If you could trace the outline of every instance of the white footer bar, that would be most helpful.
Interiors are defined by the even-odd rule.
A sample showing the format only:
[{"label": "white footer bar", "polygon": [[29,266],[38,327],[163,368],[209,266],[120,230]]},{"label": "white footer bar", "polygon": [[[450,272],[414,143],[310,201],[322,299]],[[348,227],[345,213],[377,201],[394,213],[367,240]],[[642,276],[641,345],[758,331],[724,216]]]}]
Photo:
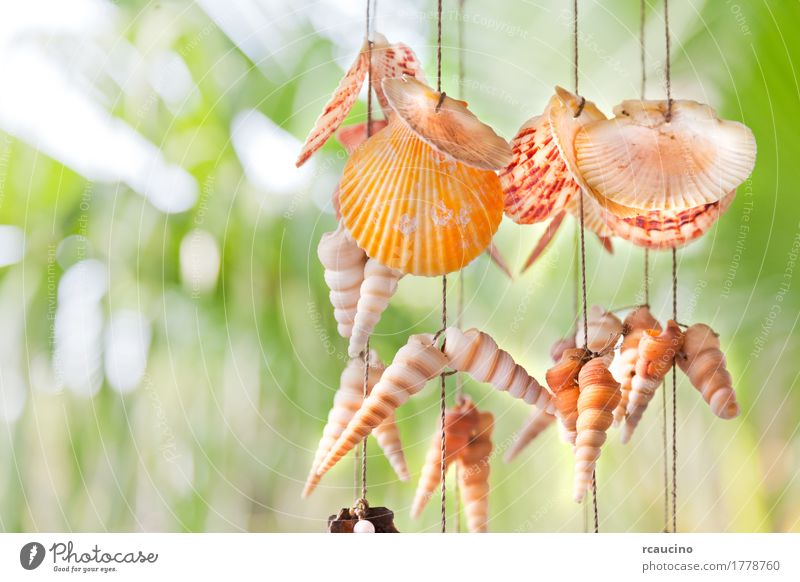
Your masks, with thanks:
[{"label": "white footer bar", "polygon": [[400,534],[390,535],[280,534],[89,534],[0,534],[0,580],[98,579],[107,580],[184,580],[195,575],[204,580],[224,578],[222,582],[245,580],[367,580],[423,582],[444,577],[451,580],[493,582],[500,576],[512,575],[521,580],[571,580],[592,576],[597,580],[722,580],[800,580],[800,534],[504,534],[470,535]]}]

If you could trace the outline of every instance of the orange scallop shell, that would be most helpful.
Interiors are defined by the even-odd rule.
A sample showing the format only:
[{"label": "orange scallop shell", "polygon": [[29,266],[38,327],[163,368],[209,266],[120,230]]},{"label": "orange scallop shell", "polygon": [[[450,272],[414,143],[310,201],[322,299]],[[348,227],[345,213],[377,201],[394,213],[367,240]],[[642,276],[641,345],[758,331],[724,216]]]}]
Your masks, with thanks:
[{"label": "orange scallop shell", "polygon": [[374,135],[356,150],[345,166],[339,189],[340,209],[343,223],[359,245],[370,256],[386,266],[411,274],[433,276],[459,270],[480,254],[489,244],[502,219],[502,193],[498,177],[494,172],[471,167],[437,151],[420,138],[397,116],[393,116],[387,127]]}]

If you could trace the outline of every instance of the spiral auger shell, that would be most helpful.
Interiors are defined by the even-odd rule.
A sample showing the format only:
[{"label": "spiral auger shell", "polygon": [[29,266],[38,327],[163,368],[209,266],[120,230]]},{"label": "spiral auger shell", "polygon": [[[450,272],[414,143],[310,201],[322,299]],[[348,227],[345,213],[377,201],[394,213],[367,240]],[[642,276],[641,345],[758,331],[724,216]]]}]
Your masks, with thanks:
[{"label": "spiral auger shell", "polygon": [[530,415],[516,435],[504,458],[506,462],[511,462],[535,439],[545,430],[556,421],[556,416],[540,409],[534,407]]},{"label": "spiral auger shell", "polygon": [[640,340],[638,348],[638,356],[635,366],[635,375],[632,380],[626,416],[622,431],[622,442],[627,443],[630,439],[643,414],[673,363],[677,354],[683,346],[684,335],[675,321],[669,320],[663,331],[647,330]]},{"label": "spiral auger shell", "polygon": [[581,502],[592,482],[592,476],[603,445],[606,440],[606,432],[613,421],[613,412],[620,400],[620,385],[616,382],[602,359],[597,358],[589,361],[581,369],[579,376],[580,393],[577,404],[578,412],[575,452],[574,498],[576,502]]},{"label": "spiral auger shell", "polygon": [[[476,433],[479,426],[480,414],[472,402],[467,399],[455,407],[448,409],[445,414],[445,471],[464,450],[470,440]],[[411,518],[419,517],[436,489],[441,484],[441,421],[438,426],[426,455],[411,511]]]},{"label": "spiral auger shell", "polygon": [[322,475],[335,465],[339,460],[376,427],[394,413],[395,410],[423,388],[428,381],[441,373],[447,365],[446,357],[435,344],[432,334],[411,335],[406,345],[397,352],[391,365],[387,367],[380,379],[340,436],[318,469],[318,473]]},{"label": "spiral auger shell", "polygon": [[351,357],[356,357],[363,351],[371,334],[387,307],[391,298],[396,292],[399,280],[404,276],[402,272],[386,267],[373,259],[367,259],[363,272],[363,280],[360,286],[359,296],[354,317],[348,352]]},{"label": "spiral auger shell", "polygon": [[647,329],[661,330],[661,326],[651,313],[647,305],[642,305],[633,310],[626,318],[623,324],[625,331],[619,352],[615,357],[609,369],[614,377],[621,385],[621,400],[614,412],[614,426],[618,426],[624,421],[627,410],[627,406],[633,378],[635,374],[635,364],[638,357],[638,346],[641,339]]},{"label": "spiral auger shell", "polygon": [[395,473],[401,481],[408,481],[410,476],[401,441],[399,431],[394,414],[390,414],[386,419],[373,429],[372,433]]},{"label": "spiral auger shell", "polygon": [[726,359],[720,348],[718,336],[710,327],[704,324],[694,324],[687,329],[683,346],[676,359],[678,365],[687,376],[692,384],[701,394],[715,415],[724,419],[732,419],[739,415],[740,410],[732,384],[733,380],[726,366]]},{"label": "spiral auger shell", "polygon": [[317,252],[324,269],[324,278],[330,290],[329,297],[334,310],[334,317],[337,322],[337,328],[340,335],[346,338],[351,336],[356,315],[361,285],[364,278],[364,270],[367,259],[366,254],[358,246],[341,223],[335,231],[323,234],[319,244]]},{"label": "spiral auger shell", "polygon": [[488,412],[481,412],[477,433],[467,445],[458,458],[459,470],[458,476],[462,503],[467,521],[468,531],[472,533],[484,533],[488,531],[488,506],[490,466],[490,459],[493,447],[491,437],[494,422],[493,415]]},{"label": "spiral auger shell", "polygon": [[554,408],[549,394],[541,386],[536,379],[529,375],[522,366],[518,365],[507,352],[499,348],[496,342],[487,334],[476,329],[463,331],[455,327],[448,327],[445,332],[446,340],[444,350],[452,369],[469,374],[476,381],[488,383],[498,390],[507,392],[512,396],[552,413]]},{"label": "spiral auger shell", "polygon": [[[363,384],[364,376],[363,361],[354,359],[349,361],[341,375],[339,387],[335,394],[332,407],[328,415],[328,419],[323,431],[302,495],[305,499],[313,492],[321,479],[316,470],[363,402]],[[381,377],[384,367],[374,351],[370,351],[370,365],[367,388],[371,390]]]},{"label": "spiral auger shell", "polygon": [[562,438],[571,444],[575,444],[576,432],[576,424],[578,415],[577,408],[579,389],[577,380],[581,368],[587,356],[587,352],[582,348],[566,348],[562,353],[559,362],[547,370],[545,378],[552,397],[557,417],[561,426]]}]

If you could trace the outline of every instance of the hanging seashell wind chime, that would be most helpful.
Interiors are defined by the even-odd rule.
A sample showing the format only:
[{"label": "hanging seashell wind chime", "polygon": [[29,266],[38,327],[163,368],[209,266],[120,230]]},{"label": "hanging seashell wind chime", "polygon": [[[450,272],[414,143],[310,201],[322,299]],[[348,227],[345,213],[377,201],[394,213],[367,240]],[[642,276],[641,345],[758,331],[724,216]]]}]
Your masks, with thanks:
[{"label": "hanging seashell wind chime", "polygon": [[[414,53],[403,44],[391,44],[377,32],[373,43],[367,41],[310,134],[297,161],[300,166],[335,133],[349,111],[364,80],[368,78],[387,119],[339,129],[337,136],[350,155],[333,199],[339,228],[323,236],[317,253],[324,268],[339,333],[349,340],[348,354],[352,359],[346,368],[303,493],[309,496],[325,473],[370,434],[375,435],[401,480],[407,477],[405,465],[394,422],[394,411],[435,377],[460,371],[552,414],[554,410],[547,391],[484,332],[447,326],[435,334],[412,335],[385,370],[369,347],[369,338],[404,275],[436,276],[458,271],[487,249],[503,215],[503,194],[496,171],[510,162],[509,144],[472,114],[465,103],[427,85]],[[468,399],[460,399],[457,407],[468,408],[475,423],[461,435],[451,433],[446,419],[437,442],[443,468],[454,460],[459,467],[459,482],[470,531],[487,531],[488,457],[491,450],[492,415],[478,411]],[[331,531],[359,531],[359,522],[353,526],[347,520],[360,513],[362,522],[369,506],[362,498],[332,521]],[[433,455],[423,471],[424,481],[432,484]],[[361,368],[362,355],[365,367],[363,390],[359,393],[356,374]]]},{"label": "hanging seashell wind chime", "polygon": [[[578,93],[577,5],[574,1],[575,93],[557,86],[542,114],[528,120],[509,144],[472,114],[465,103],[441,92],[441,53],[437,90],[428,85],[414,51],[375,32],[365,44],[313,128],[297,161],[299,167],[335,133],[350,155],[333,198],[339,227],[321,238],[318,251],[340,335],[349,341],[349,358],[302,494],[309,496],[326,473],[372,433],[401,481],[410,477],[398,434],[394,412],[438,375],[441,379],[441,417],[423,466],[411,512],[417,518],[438,487],[442,487],[442,527],[444,532],[444,481],[448,467],[454,464],[470,532],[488,530],[489,461],[494,418],[460,393],[453,407],[445,409],[445,375],[459,372],[532,405],[532,413],[505,455],[509,462],[550,425],[557,424],[576,455],[572,497],[580,503],[591,490],[595,511],[595,531],[599,531],[596,468],[610,427],[620,427],[622,443],[628,443],[669,369],[673,370],[673,532],[675,528],[675,368],[680,367],[716,416],[730,420],[740,412],[717,334],[706,324],[677,324],[677,266],[674,250],[702,237],[732,204],[737,188],[753,171],[756,149],[753,133],[739,122],[720,120],[711,107],[689,100],[672,100],[669,73],[669,27],[664,1],[667,46],[667,100],[623,100],[610,119]],[[404,276],[443,276],[461,269],[487,249],[503,265],[491,242],[504,213],[520,225],[550,221],[522,270],[531,266],[550,244],[567,213],[578,221],[583,318],[576,316],[574,332],[553,344],[544,388],[484,331],[447,326],[443,289],[443,325],[436,333],[412,335],[385,368],[368,341]],[[584,229],[592,230],[610,253],[614,236],[645,249],[645,268],[649,250],[673,250],[673,314],[663,327],[649,309],[649,278],[645,272],[645,301],[631,310],[623,320],[601,306],[587,307]],[[395,531],[392,511],[367,504],[364,464],[361,498],[330,520],[329,531]],[[368,121],[339,129],[366,79],[368,86]],[[373,91],[384,114],[383,121],[370,117]],[[441,47],[441,5],[439,1],[439,42]]]},{"label": "hanging seashell wind chime", "polygon": [[[707,325],[695,324],[683,332],[675,321],[677,308],[675,249],[700,238],[731,205],[737,187],[752,173],[756,150],[753,132],[738,122],[719,120],[711,107],[693,101],[672,99],[667,75],[668,98],[663,101],[625,101],[614,109],[615,118],[609,120],[591,103],[558,87],[543,114],[528,121],[513,140],[514,161],[502,171],[506,213],[521,225],[551,219],[545,238],[552,237],[552,231],[579,195],[581,227],[624,239],[648,250],[673,249],[673,317],[663,329],[650,312],[647,302],[632,311],[621,326],[615,316],[595,307],[588,316],[587,345],[580,347],[580,329],[576,337],[556,341],[551,352],[556,364],[546,375],[565,439],[576,447],[575,499],[579,501],[589,484],[588,470],[593,469],[610,424],[622,427],[622,441],[628,443],[648,404],[670,368],[678,364],[718,417],[728,419],[740,413],[717,335]],[[673,532],[675,528],[675,399],[673,390]],[[546,428],[542,415],[533,415],[529,424]],[[665,33],[669,55],[669,27],[665,12]],[[620,335],[623,339],[615,355],[613,350]],[[577,39],[577,5],[575,1],[575,34]],[[520,447],[533,439],[527,436]],[[543,429],[530,430],[535,436]],[[593,390],[584,398],[589,385]],[[577,51],[575,75],[577,86]]]}]

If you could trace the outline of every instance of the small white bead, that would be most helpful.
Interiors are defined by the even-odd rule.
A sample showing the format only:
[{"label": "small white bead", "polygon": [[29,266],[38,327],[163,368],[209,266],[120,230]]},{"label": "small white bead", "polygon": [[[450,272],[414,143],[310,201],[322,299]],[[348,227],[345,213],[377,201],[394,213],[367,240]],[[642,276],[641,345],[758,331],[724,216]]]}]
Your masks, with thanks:
[{"label": "small white bead", "polygon": [[366,520],[360,520],[355,524],[353,532],[356,533],[375,533],[375,527],[370,521]]}]

